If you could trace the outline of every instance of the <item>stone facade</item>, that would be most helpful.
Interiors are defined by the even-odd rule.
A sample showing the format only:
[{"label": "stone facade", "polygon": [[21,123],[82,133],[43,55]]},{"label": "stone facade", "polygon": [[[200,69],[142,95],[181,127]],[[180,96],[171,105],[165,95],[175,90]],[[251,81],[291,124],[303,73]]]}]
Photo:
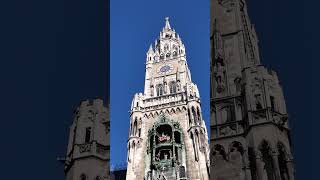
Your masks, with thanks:
[{"label": "stone facade", "polygon": [[69,139],[66,158],[64,162],[65,164],[65,168],[66,180],[100,180],[109,179],[109,153],[110,149],[109,138],[109,120],[108,111],[101,99],[95,99],[93,100],[86,100],[81,102],[79,107],[75,110],[73,123],[70,128]]},{"label": "stone facade", "polygon": [[293,159],[291,150],[290,133],[284,96],[276,72],[265,68],[261,63],[260,60],[257,36],[254,27],[250,22],[247,10],[247,4],[245,0],[211,0],[211,42],[212,46],[211,71],[211,136],[210,143],[211,179],[216,180],[220,179],[227,180],[294,180],[294,176]]},{"label": "stone facade", "polygon": [[192,83],[190,71],[187,64],[185,47],[177,33],[171,27],[168,18],[166,18],[166,23],[154,45],[151,45],[146,55],[146,68],[144,92],[135,94],[132,102],[130,114],[130,126],[128,142],[128,153],[127,180],[156,180],[160,179],[173,180],[171,179],[205,180],[209,180],[209,149],[207,132],[205,124],[201,114],[200,95],[196,84]]}]

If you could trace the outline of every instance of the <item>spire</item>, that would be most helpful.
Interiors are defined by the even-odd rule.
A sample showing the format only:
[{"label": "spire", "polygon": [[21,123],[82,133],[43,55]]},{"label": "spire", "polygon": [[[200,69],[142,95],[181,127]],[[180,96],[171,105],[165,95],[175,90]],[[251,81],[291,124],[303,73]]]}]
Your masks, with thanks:
[{"label": "spire", "polygon": [[170,29],[171,30],[170,24],[169,21],[169,17],[166,17],[165,20],[166,20],[165,29]]},{"label": "spire", "polygon": [[149,49],[147,53],[149,54],[153,54],[154,53],[153,48],[151,43]]}]

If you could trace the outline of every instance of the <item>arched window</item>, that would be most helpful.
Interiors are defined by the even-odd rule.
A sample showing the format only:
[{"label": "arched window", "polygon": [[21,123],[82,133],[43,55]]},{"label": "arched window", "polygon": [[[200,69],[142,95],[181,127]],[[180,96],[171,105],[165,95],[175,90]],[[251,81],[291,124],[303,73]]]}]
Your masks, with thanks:
[{"label": "arched window", "polygon": [[159,84],[156,86],[157,96],[162,96],[164,93],[164,89],[163,84]]},{"label": "arched window", "polygon": [[170,92],[172,94],[177,92],[176,86],[176,82],[175,81],[171,81],[169,84]]},{"label": "arched window", "polygon": [[194,125],[195,123],[196,125],[197,117],[194,107],[192,107],[192,112]]},{"label": "arched window", "polygon": [[263,140],[259,147],[260,151],[262,155],[262,159],[264,164],[265,174],[268,177],[265,177],[269,180],[274,180],[275,178],[275,170],[273,165],[273,161],[271,153],[272,152],[270,144],[267,141]]},{"label": "arched window", "polygon": [[188,107],[188,112],[189,122],[189,126],[193,125],[192,124],[191,116],[190,109]]},{"label": "arched window", "polygon": [[198,123],[201,124],[201,117],[199,107],[197,107],[197,113]]},{"label": "arched window", "polygon": [[128,150],[128,161],[130,161],[130,154],[131,148],[130,150],[131,146],[130,148],[130,143],[129,141]]},{"label": "arched window", "polygon": [[196,148],[195,141],[193,134],[191,132],[191,138],[193,146],[194,154],[195,156],[195,160],[198,161],[198,156]]},{"label": "arched window", "polygon": [[285,146],[281,143],[280,142],[277,144],[278,152],[279,152],[278,159],[279,167],[281,178],[281,180],[285,180],[290,179],[289,176],[290,176],[289,173],[287,166],[287,163],[288,155],[286,151]]},{"label": "arched window", "polygon": [[134,123],[133,132],[133,136],[136,136],[137,128],[137,118],[136,116]]},{"label": "arched window", "polygon": [[180,166],[179,170],[180,174],[180,178],[185,178],[186,176],[185,167],[184,166]]}]

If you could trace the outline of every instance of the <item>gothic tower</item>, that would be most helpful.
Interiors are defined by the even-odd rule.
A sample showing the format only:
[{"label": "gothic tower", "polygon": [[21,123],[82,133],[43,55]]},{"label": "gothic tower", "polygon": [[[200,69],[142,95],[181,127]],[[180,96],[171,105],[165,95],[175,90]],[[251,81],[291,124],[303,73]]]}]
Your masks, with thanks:
[{"label": "gothic tower", "polygon": [[247,11],[247,4],[245,0],[211,0],[211,41],[212,45],[211,80],[211,149],[210,153],[211,169],[211,178],[230,180],[236,179],[243,180],[294,180],[294,176],[293,159],[291,150],[290,133],[285,102],[281,86],[278,79],[276,72],[265,68],[260,61],[257,36],[254,27],[250,22]]},{"label": "gothic tower", "polygon": [[70,128],[68,145],[67,152],[65,160],[65,168],[66,180],[104,180],[108,179],[109,173],[109,152],[110,148],[109,143],[109,118],[107,115],[107,109],[103,103],[102,99],[95,99],[93,100],[86,100],[81,102],[79,107],[75,110],[73,123]]},{"label": "gothic tower", "polygon": [[130,126],[128,142],[128,153],[127,180],[155,180],[162,179],[171,180],[175,179],[205,180],[209,180],[209,155],[208,138],[205,123],[202,117],[201,108],[200,97],[197,85],[192,82],[190,71],[187,64],[185,47],[177,33],[171,28],[168,17],[166,19],[165,26],[160,33],[159,37],[155,42],[154,46],[151,44],[146,56],[146,71],[145,78],[144,93],[135,94],[132,102],[130,114]]}]

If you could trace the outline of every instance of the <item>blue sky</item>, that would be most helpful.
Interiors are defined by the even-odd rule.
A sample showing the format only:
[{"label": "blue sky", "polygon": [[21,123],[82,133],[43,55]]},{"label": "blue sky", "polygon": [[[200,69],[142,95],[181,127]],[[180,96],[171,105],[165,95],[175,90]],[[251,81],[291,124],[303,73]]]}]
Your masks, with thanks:
[{"label": "blue sky", "polygon": [[145,56],[150,44],[154,42],[165,23],[165,17],[170,17],[170,24],[180,36],[186,48],[187,58],[193,81],[198,85],[202,102],[202,106],[203,116],[208,127],[209,119],[210,98],[209,89],[210,85],[209,78],[210,53],[209,24],[210,20],[209,17],[210,9],[209,0],[203,1],[191,1],[193,0],[177,1],[168,0],[158,1],[143,0],[135,1],[125,1],[111,0],[111,6],[110,35],[111,39],[110,44],[111,50],[110,73],[110,90],[111,142],[111,165],[126,164],[127,144],[129,121],[129,112],[132,98],[135,93],[139,92],[143,92],[145,73]]}]

